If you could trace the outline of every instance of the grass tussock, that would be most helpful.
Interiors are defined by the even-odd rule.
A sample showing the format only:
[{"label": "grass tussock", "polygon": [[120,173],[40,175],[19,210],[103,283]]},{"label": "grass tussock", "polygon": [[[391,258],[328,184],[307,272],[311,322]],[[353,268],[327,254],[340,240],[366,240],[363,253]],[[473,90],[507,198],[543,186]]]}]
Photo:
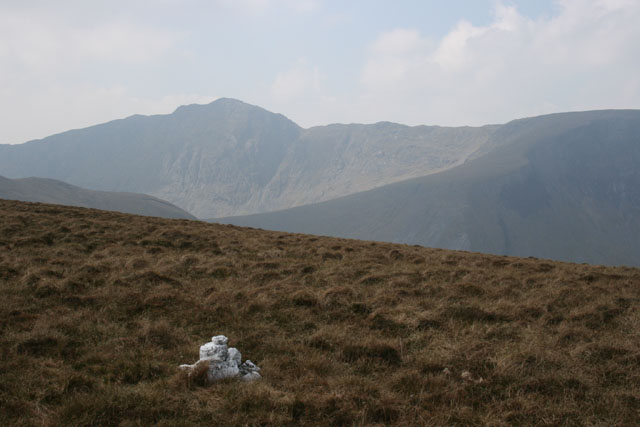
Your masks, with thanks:
[{"label": "grass tussock", "polygon": [[[581,265],[438,250],[419,247],[290,234],[187,221],[148,218],[76,208],[0,201],[0,425],[209,425],[218,420],[237,425],[634,425],[640,413],[640,273],[637,269]],[[232,381],[206,386],[206,365],[188,373],[177,369],[180,364],[196,362],[199,346],[218,333],[228,335],[231,344],[262,368],[263,380],[250,384]]]}]

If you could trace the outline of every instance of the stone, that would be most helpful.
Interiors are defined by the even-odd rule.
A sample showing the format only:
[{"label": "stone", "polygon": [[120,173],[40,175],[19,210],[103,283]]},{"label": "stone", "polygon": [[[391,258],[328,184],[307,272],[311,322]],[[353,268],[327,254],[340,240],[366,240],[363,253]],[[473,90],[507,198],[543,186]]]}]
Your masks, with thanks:
[{"label": "stone", "polygon": [[199,354],[201,360],[205,360],[226,361],[228,358],[228,349],[227,345],[228,339],[224,336],[216,336],[212,337],[212,341],[201,346]]},{"label": "stone", "polygon": [[461,379],[468,382],[472,382],[478,384],[483,383],[484,379],[480,377],[475,377],[468,371],[463,371],[460,376]]},{"label": "stone", "polygon": [[228,338],[223,335],[213,336],[210,342],[201,346],[199,352],[200,360],[192,365],[186,364],[180,365],[180,369],[185,370],[190,374],[195,370],[198,365],[204,362],[208,363],[207,380],[213,382],[228,378],[238,378],[244,381],[252,381],[261,378],[259,371],[261,369],[249,360],[242,363],[241,354],[237,348],[228,348]]},{"label": "stone", "polygon": [[246,381],[250,381],[261,378],[261,375],[259,374],[260,368],[254,364],[250,360],[246,360],[239,368],[242,380]]},{"label": "stone", "polygon": [[235,361],[235,362],[239,367],[241,364],[241,353],[235,348],[230,348],[228,351],[228,355],[229,359]]}]

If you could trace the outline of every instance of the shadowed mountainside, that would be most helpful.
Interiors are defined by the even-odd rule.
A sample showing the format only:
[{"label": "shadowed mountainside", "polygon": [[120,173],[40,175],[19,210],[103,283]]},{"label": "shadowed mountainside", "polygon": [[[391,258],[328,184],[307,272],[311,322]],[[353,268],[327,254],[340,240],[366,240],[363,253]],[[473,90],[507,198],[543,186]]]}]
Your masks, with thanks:
[{"label": "shadowed mountainside", "polygon": [[223,98],[206,105],[181,106],[171,115],[135,116],[87,128],[67,132],[19,145],[0,145],[0,174],[12,178],[35,176],[56,179],[93,190],[138,192],[155,196],[168,201],[202,218],[207,218],[269,211],[326,200],[409,178],[425,175],[458,164],[484,145],[497,126],[449,128],[420,126],[412,127],[389,123],[369,125],[332,125],[303,129],[285,117],[236,100]]},{"label": "shadowed mountainside", "polygon": [[620,110],[557,114],[513,121],[495,131],[491,138],[491,148],[486,154],[459,166],[437,174],[401,182],[327,202],[276,212],[216,220],[221,222],[276,230],[425,245],[435,247],[520,256],[532,256],[579,262],[640,265],[640,112]]},{"label": "shadowed mountainside", "polygon": [[[211,425],[213,419],[238,425],[635,425],[640,407],[640,269],[613,268],[440,250],[411,246],[261,231],[201,222],[135,216],[86,209],[0,200],[0,425]],[[177,366],[197,360],[199,346],[218,333],[228,336],[231,344],[262,368],[263,379],[251,384],[229,381],[207,387],[178,373]]]},{"label": "shadowed mountainside", "polygon": [[48,203],[108,210],[147,216],[153,216],[169,218],[197,219],[187,212],[163,200],[143,194],[116,192],[92,191],[77,187],[57,180],[38,178],[28,178],[13,180],[0,176],[0,199]]}]

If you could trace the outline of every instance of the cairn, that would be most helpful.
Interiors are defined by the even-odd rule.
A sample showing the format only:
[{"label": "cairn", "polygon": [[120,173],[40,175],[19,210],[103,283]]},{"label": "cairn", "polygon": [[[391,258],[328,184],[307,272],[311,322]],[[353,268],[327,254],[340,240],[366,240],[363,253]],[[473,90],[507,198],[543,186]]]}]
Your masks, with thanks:
[{"label": "cairn", "polygon": [[259,373],[260,368],[247,359],[243,364],[241,361],[241,353],[235,348],[228,348],[228,339],[225,335],[213,336],[211,341],[201,346],[199,353],[200,360],[194,364],[182,364],[179,368],[188,372],[193,372],[197,366],[202,366],[205,362],[208,366],[207,379],[210,382],[215,382],[227,378],[238,378],[244,381],[253,381],[262,377]]}]

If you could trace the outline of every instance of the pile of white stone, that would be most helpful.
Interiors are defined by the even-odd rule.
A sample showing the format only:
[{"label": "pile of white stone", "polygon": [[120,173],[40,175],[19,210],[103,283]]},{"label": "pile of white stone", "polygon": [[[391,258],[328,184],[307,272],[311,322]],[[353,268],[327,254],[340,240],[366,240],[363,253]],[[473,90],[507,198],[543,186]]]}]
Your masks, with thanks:
[{"label": "pile of white stone", "polygon": [[213,382],[228,378],[238,378],[245,381],[250,381],[262,378],[259,373],[260,368],[247,359],[243,364],[241,361],[241,353],[235,348],[227,348],[228,338],[222,335],[212,337],[212,341],[201,346],[199,355],[200,360],[193,365],[183,364],[179,368],[189,373],[194,371],[197,367],[204,363],[208,364],[207,378],[209,382]]}]

